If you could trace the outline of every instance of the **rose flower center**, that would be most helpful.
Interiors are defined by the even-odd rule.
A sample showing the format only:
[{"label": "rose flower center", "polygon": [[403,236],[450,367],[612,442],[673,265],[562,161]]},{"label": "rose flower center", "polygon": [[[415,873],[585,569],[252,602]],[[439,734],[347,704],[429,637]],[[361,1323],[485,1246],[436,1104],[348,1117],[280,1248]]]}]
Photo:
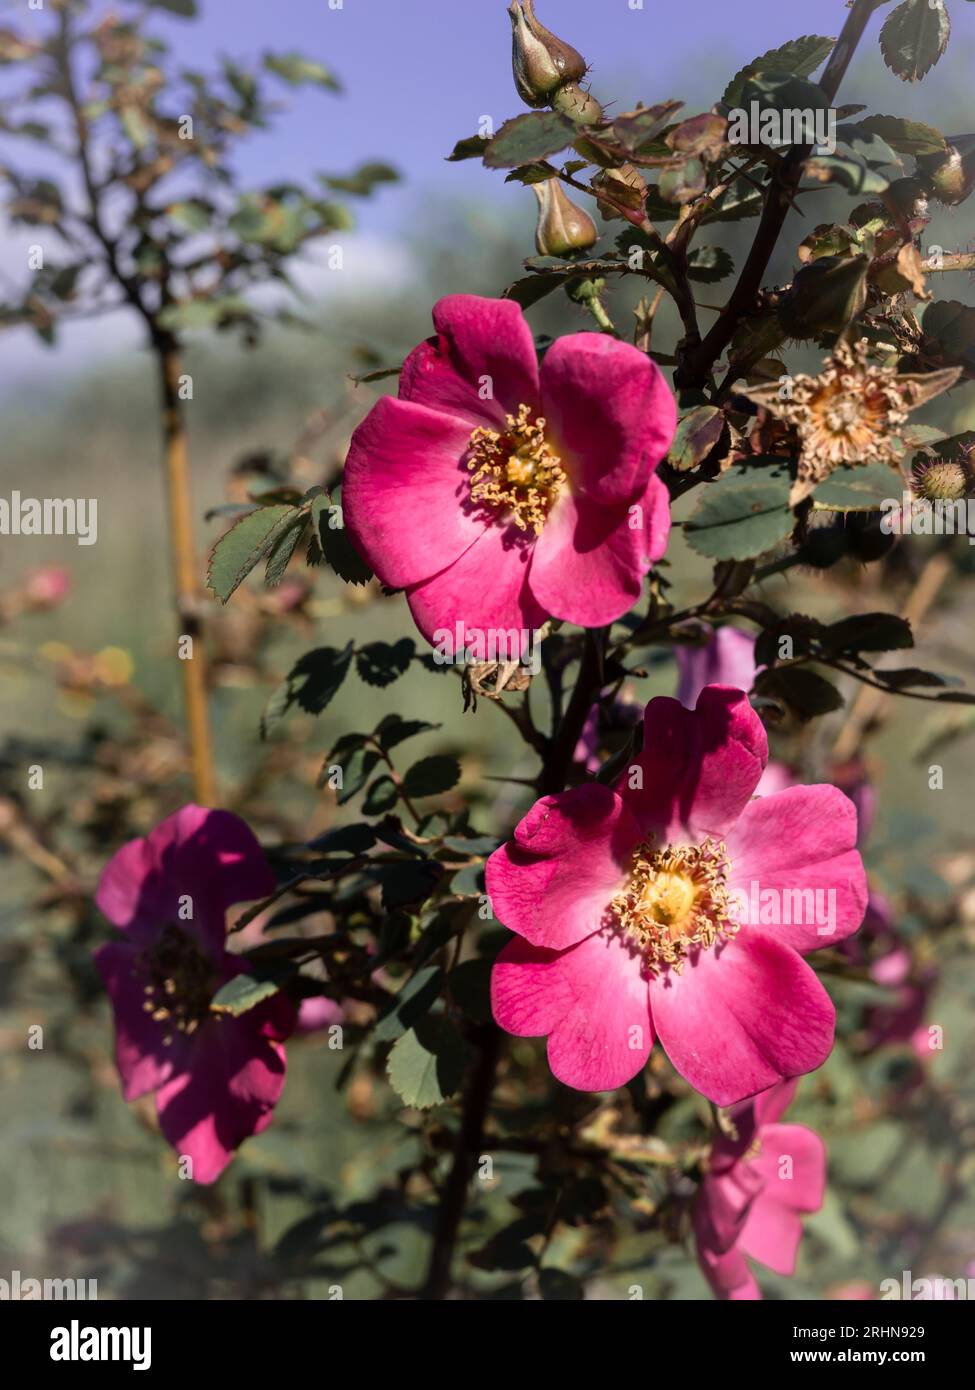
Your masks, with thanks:
[{"label": "rose flower center", "polygon": [[483,427],[476,428],[470,436],[467,466],[471,473],[470,486],[472,501],[495,511],[524,531],[533,530],[536,535],[540,533],[551,508],[566,482],[566,475],[559,459],[545,438],[546,419],[534,416],[530,407],[522,403],[516,416],[506,415],[507,428],[504,433]]},{"label": "rose flower center", "polygon": [[139,966],[145,978],[143,1008],[155,1021],[166,1025],[164,1045],[172,1045],[173,1029],[190,1037],[206,1018],[221,1016],[211,1012],[210,1003],[218,983],[214,966],[194,940],[177,924],[169,923],[164,928],[160,939],[139,958]]},{"label": "rose flower center", "polygon": [[648,971],[655,973],[670,966],[679,974],[690,949],[706,949],[719,940],[728,940],[738,932],[738,924],[730,916],[731,906],[727,885],[730,863],[724,842],[709,837],[697,846],[654,848],[652,839],[637,847],[626,887],[613,898],[610,909],[613,925],[643,957]]}]

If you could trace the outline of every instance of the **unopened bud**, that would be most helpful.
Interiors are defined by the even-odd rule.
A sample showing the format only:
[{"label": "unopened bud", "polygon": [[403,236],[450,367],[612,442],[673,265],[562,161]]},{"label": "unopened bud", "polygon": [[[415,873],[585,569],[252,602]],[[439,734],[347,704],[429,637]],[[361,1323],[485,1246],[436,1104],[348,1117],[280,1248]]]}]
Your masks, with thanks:
[{"label": "unopened bud", "polygon": [[554,35],[537,20],[534,11],[534,0],[513,0],[509,10],[513,32],[513,71],[518,94],[527,105],[545,106],[558,87],[567,82],[576,82],[586,74],[586,63],[577,50]]},{"label": "unopened bud", "polygon": [[560,86],[551,96],[550,103],[554,109],[568,116],[578,124],[585,125],[594,125],[603,118],[603,108],[593,96],[573,81]]},{"label": "unopened bud", "polygon": [[918,171],[926,180],[935,198],[944,205],[957,206],[964,202],[975,189],[975,135],[948,136],[948,149],[944,152],[919,156],[917,160]]},{"label": "unopened bud", "polygon": [[839,333],[862,312],[867,300],[867,284],[868,258],[863,255],[855,257],[821,257],[803,268],[796,275],[791,288],[778,305],[779,322],[787,334],[798,339],[815,338],[828,333]]},{"label": "unopened bud", "polygon": [[588,251],[598,239],[598,232],[592,217],[569,199],[557,177],[530,185],[539,202],[539,214],[535,239],[536,248],[541,255],[564,257]]}]

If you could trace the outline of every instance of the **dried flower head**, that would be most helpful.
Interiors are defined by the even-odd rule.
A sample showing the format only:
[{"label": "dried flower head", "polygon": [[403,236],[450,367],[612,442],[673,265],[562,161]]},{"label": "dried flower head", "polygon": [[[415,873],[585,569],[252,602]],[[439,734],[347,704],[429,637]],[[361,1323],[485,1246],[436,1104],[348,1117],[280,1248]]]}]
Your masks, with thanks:
[{"label": "dried flower head", "polygon": [[882,462],[896,467],[904,448],[901,432],[911,412],[953,386],[962,372],[955,367],[926,374],[900,374],[897,369],[869,362],[869,342],[864,339],[853,345],[839,343],[818,377],[798,374],[785,392],[778,384],[744,390],[743,394],[794,429],[798,437],[799,451],[797,479],[790,500],[791,506],[804,499],[838,467]]}]

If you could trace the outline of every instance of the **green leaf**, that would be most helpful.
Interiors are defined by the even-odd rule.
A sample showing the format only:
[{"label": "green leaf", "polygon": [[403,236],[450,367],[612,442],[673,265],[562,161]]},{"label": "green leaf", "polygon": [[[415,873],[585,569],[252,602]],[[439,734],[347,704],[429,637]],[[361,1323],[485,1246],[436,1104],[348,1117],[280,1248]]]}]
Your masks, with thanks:
[{"label": "green leaf", "polygon": [[881,652],[911,648],[915,644],[910,623],[897,615],[881,612],[858,614],[829,625],[818,638],[822,649],[831,654],[844,651],[859,651]]},{"label": "green leaf", "polygon": [[343,650],[324,648],[312,650],[300,658],[287,677],[276,689],[266,705],[261,722],[261,737],[266,738],[275,726],[296,706],[306,712],[317,716],[326,708],[341,686],[350,668],[354,645],[350,641]]},{"label": "green leaf", "polygon": [[398,907],[419,905],[433,892],[443,875],[443,871],[438,862],[428,859],[409,859],[381,865],[375,871],[373,875],[381,885],[382,904],[387,910]]},{"label": "green leaf", "polygon": [[399,1037],[426,1015],[441,992],[444,976],[440,966],[425,966],[415,972],[399,992],[390,1008],[378,1021],[371,1036],[380,1041],[391,1041]]},{"label": "green leaf", "polygon": [[686,471],[698,466],[719,442],[724,430],[725,418],[720,409],[711,405],[702,405],[693,409],[680,420],[667,459],[668,465],[679,471]]},{"label": "green leaf", "polygon": [[898,496],[903,489],[903,480],[899,472],[884,464],[873,464],[838,468],[822,483],[817,486],[814,497],[814,507],[818,510],[841,511],[879,511],[885,501]]},{"label": "green leaf", "polygon": [[405,1105],[417,1109],[427,1109],[439,1104],[456,1092],[462,1081],[466,1058],[466,1050],[459,1032],[447,1019],[440,1017],[427,1017],[405,1033],[392,1048],[387,1063],[387,1073],[390,1083]]},{"label": "green leaf", "polygon": [[369,161],[358,166],[352,174],[344,176],[327,176],[322,180],[330,190],[360,197],[369,197],[380,184],[398,181],[399,177],[397,170],[388,164],[376,161]]},{"label": "green leaf", "polygon": [[770,110],[781,113],[790,112],[829,111],[830,103],[824,91],[816,84],[786,71],[768,69],[754,74],[746,79],[742,95],[742,106],[749,110],[752,102],[757,102],[761,111]]},{"label": "green leaf", "polygon": [[404,638],[393,644],[376,641],[363,647],[356,653],[356,667],[361,678],[369,684],[380,687],[388,686],[408,670],[415,652],[415,645],[412,639]]},{"label": "green leaf", "polygon": [[403,790],[409,798],[420,798],[441,794],[451,789],[460,780],[461,768],[457,759],[448,755],[436,755],[421,760],[408,769],[403,779]]},{"label": "green leaf", "polygon": [[677,100],[671,100],[617,117],[613,125],[613,133],[621,146],[632,154],[643,154],[658,141],[658,137],[685,103]]},{"label": "green leaf", "polygon": [[970,371],[975,370],[975,308],[954,300],[941,300],[930,303],[925,310],[922,322],[925,338],[930,340],[942,362],[948,365],[963,365]]},{"label": "green leaf", "polygon": [[260,1003],[279,992],[281,980],[262,975],[244,973],[235,976],[220,988],[211,1001],[211,1009],[219,1013],[228,1013],[236,1017],[246,1013]]},{"label": "green leaf", "polygon": [[488,144],[483,155],[485,165],[492,168],[514,168],[552,155],[572,144],[577,132],[575,124],[569,117],[551,111],[528,113],[505,122]]},{"label": "green leaf", "polygon": [[703,555],[717,560],[754,558],[773,548],[790,534],[795,520],[788,505],[791,481],[785,468],[746,470],[735,468],[704,488],[696,509],[685,525],[685,534],[692,549]]},{"label": "green leaf", "polygon": [[375,835],[371,827],[363,823],[355,823],[328,831],[308,842],[307,848],[322,854],[345,853],[355,857],[371,848],[375,842]]},{"label": "green leaf", "polygon": [[848,128],[878,136],[899,154],[918,155],[943,152],[946,148],[946,138],[935,128],[924,123],[894,116],[878,114],[865,119]]},{"label": "green leaf", "polygon": [[722,247],[714,246],[699,246],[692,249],[688,257],[688,276],[691,280],[706,283],[716,283],[734,271],[734,261],[729,252]]},{"label": "green leaf", "polygon": [[737,107],[741,105],[743,89],[749,77],[761,71],[772,70],[791,73],[803,77],[809,76],[827,59],[835,43],[836,39],[819,36],[803,36],[768,52],[751,62],[738,72],[726,88],[721,100],[726,107]]},{"label": "green leaf", "polygon": [[533,274],[515,281],[504,290],[503,297],[519,304],[523,309],[527,309],[566,283],[571,276],[564,272],[545,274]]},{"label": "green leaf", "polygon": [[396,784],[389,775],[385,774],[374,781],[369,788],[363,802],[363,812],[370,816],[383,815],[394,807],[399,797],[399,793]]},{"label": "green leaf", "polygon": [[761,672],[755,682],[755,691],[759,695],[780,700],[786,705],[803,721],[834,711],[842,707],[844,702],[839,692],[828,680],[806,667],[798,666],[787,666]]},{"label": "green leaf", "polygon": [[204,200],[197,198],[191,198],[186,200],[176,202],[168,206],[166,210],[167,215],[174,221],[194,232],[204,231],[210,226],[213,210],[212,206]]},{"label": "green leaf", "polygon": [[448,161],[456,162],[474,158],[482,158],[489,141],[487,137],[476,135],[458,141],[450,155],[446,157]]},{"label": "green leaf", "polygon": [[341,85],[331,72],[321,63],[304,57],[295,51],[282,54],[265,53],[263,62],[265,69],[273,73],[292,86],[313,83],[335,92],[341,91]]},{"label": "green leaf", "polygon": [[344,525],[344,515],[339,496],[332,504],[326,497],[318,496],[312,504],[312,519],[322,552],[327,562],[336,574],[348,583],[359,585],[367,583],[372,579],[374,573],[355,548]]},{"label": "green leaf", "polygon": [[921,80],[939,60],[946,49],[950,34],[950,19],[943,0],[904,0],[888,16],[881,31],[880,40],[881,50],[887,66],[904,80],[912,83]]},{"label": "green leaf", "polygon": [[307,527],[308,519],[307,513],[302,511],[290,526],[286,529],[275,544],[268,557],[265,573],[265,582],[268,587],[275,587],[281,581]]},{"label": "green leaf", "polygon": [[851,156],[821,155],[808,160],[805,167],[807,175],[822,183],[836,183],[856,196],[871,196],[883,193],[889,186],[889,180],[875,170],[863,159]]},{"label": "green leaf", "polygon": [[150,7],[163,9],[182,18],[195,18],[198,13],[197,0],[147,0]]},{"label": "green leaf", "polygon": [[407,740],[420,734],[438,729],[440,725],[418,720],[404,720],[398,715],[392,714],[384,717],[374,732],[382,748],[387,752]]},{"label": "green leaf", "polygon": [[342,776],[341,785],[336,789],[338,805],[343,805],[362,789],[381,760],[380,752],[366,745],[367,734],[351,733],[340,738],[326,757],[319,778],[319,786],[327,786],[331,768],[340,769]]},{"label": "green leaf", "polygon": [[207,575],[208,585],[221,602],[226,603],[239,585],[261,559],[270,552],[284,533],[293,525],[299,509],[283,504],[259,508],[240,518],[216,543],[211,553]]}]

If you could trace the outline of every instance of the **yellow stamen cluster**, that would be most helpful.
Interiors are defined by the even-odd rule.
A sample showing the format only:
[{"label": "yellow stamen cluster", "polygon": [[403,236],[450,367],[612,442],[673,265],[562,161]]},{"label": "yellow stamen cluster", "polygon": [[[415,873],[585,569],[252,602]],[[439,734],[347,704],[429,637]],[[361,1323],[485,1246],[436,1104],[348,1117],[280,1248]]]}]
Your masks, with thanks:
[{"label": "yellow stamen cluster", "polygon": [[642,956],[651,974],[672,967],[679,974],[690,949],[704,949],[736,935],[740,925],[730,917],[731,906],[727,885],[730,863],[724,843],[709,836],[699,845],[655,849],[652,838],[637,848],[626,887],[613,899],[610,908],[613,925]]},{"label": "yellow stamen cluster", "polygon": [[167,1025],[162,1042],[168,1047],[174,1041],[173,1030],[191,1037],[207,1017],[220,1017],[210,1011],[210,1002],[216,987],[215,974],[211,963],[197,944],[177,924],[166,924],[158,942],[141,956],[137,967],[148,982],[143,986],[146,997],[142,1007],[156,1022]]},{"label": "yellow stamen cluster", "polygon": [[551,449],[545,438],[546,419],[533,417],[531,407],[521,404],[517,416],[507,415],[507,431],[503,433],[482,427],[475,429],[470,437],[468,463],[472,500],[499,512],[523,531],[532,529],[536,535],[540,533],[550,510],[567,479],[559,458]]}]

